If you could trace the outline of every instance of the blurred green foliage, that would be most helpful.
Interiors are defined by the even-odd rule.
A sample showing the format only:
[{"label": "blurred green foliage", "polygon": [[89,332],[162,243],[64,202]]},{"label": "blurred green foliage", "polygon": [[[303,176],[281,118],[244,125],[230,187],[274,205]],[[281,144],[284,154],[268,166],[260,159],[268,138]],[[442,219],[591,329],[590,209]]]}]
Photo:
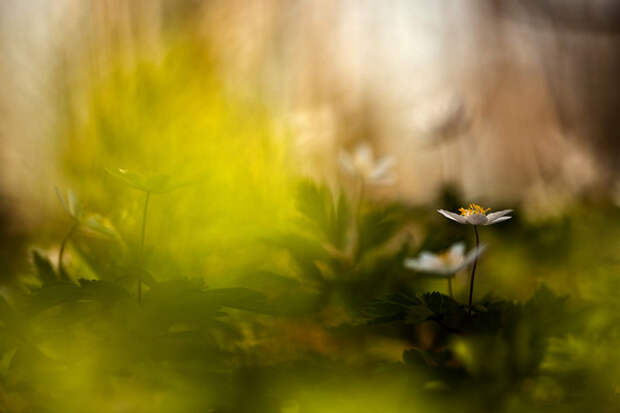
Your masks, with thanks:
[{"label": "blurred green foliage", "polygon": [[[77,190],[59,196],[66,212],[62,220],[32,241],[31,270],[0,289],[0,412],[287,412],[547,412],[618,411],[620,383],[619,329],[620,211],[607,204],[576,203],[566,216],[534,222],[522,220],[517,207],[514,221],[481,230],[481,238],[490,248],[480,261],[473,312],[466,307],[466,282],[457,274],[454,298],[447,295],[445,282],[403,269],[403,260],[424,250],[439,250],[461,239],[472,245],[470,228],[445,220],[430,208],[412,207],[401,203],[357,198],[351,188],[333,187],[294,176],[287,162],[287,140],[275,136],[270,114],[260,104],[232,95],[220,83],[208,57],[186,46],[173,49],[160,60],[112,71],[90,91],[87,116],[69,116],[59,152],[69,185]],[[462,203],[459,194],[450,189],[436,204],[453,210]],[[137,283],[144,283],[143,298],[138,301]],[[57,252],[65,244],[65,259]]]}]

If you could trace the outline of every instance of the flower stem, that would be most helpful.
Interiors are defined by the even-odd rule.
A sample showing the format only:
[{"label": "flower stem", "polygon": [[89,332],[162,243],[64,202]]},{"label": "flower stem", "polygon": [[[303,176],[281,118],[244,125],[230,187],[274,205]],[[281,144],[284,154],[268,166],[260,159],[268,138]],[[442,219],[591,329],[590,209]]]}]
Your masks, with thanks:
[{"label": "flower stem", "polygon": [[[476,257],[473,264],[472,271],[470,279],[469,304],[468,302],[469,308],[469,312],[468,310],[469,315],[471,315],[472,307],[473,291],[474,285],[474,280],[477,263],[478,258]],[[479,245],[479,238],[478,234],[477,227],[478,226],[474,225],[475,241],[475,246],[476,250],[478,249]]]},{"label": "flower stem", "polygon": [[66,235],[63,239],[61,243],[59,252],[58,257],[58,265],[59,275],[62,276],[63,272],[64,271],[62,262],[65,249],[67,243],[79,225],[79,222],[76,220],[72,225],[70,229]]},{"label": "flower stem", "polygon": [[453,295],[452,280],[451,276],[447,281],[448,281],[448,287],[449,295],[452,299]]},{"label": "flower stem", "polygon": [[[150,191],[147,191],[146,193],[143,211],[141,237],[139,253],[140,255],[140,260],[143,261],[144,255],[144,248],[146,225],[146,221],[147,217],[148,207],[150,196]],[[141,271],[138,280],[138,302],[141,303],[142,295],[142,275]]]},{"label": "flower stem", "polygon": [[361,180],[360,178],[360,186],[358,194],[357,216],[358,221],[362,220],[361,219],[361,213],[363,200],[364,196],[365,188],[363,177]]},{"label": "flower stem", "polygon": [[352,247],[352,252],[351,256],[352,260],[352,266],[356,262],[359,257],[361,251],[362,237],[362,210],[365,188],[364,182],[363,178],[360,178],[360,185],[358,193],[357,202],[357,208],[355,214],[354,221],[354,241]]}]

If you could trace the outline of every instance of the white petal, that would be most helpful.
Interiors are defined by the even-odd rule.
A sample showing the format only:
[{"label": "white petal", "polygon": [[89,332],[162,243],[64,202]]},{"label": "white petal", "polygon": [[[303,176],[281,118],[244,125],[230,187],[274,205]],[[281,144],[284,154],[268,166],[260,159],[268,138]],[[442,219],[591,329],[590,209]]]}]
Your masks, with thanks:
[{"label": "white petal", "polygon": [[355,149],[354,156],[355,162],[364,165],[371,164],[373,160],[373,153],[372,149],[369,144],[364,142],[358,145]]},{"label": "white petal", "polygon": [[409,258],[404,260],[404,266],[409,269],[422,272],[431,272],[436,270],[436,268],[428,262],[424,262],[419,259],[415,259]]},{"label": "white petal", "polygon": [[421,265],[428,268],[432,268],[434,269],[439,268],[443,266],[442,263],[441,259],[436,255],[428,252],[422,252],[419,256],[419,261]]},{"label": "white petal", "polygon": [[465,243],[463,242],[458,242],[453,244],[450,248],[450,254],[456,256],[461,256],[464,254],[465,248]]},{"label": "white petal", "polygon": [[454,272],[457,272],[467,267],[473,263],[486,249],[486,245],[482,244],[477,248],[475,248],[469,252],[465,258],[462,263],[461,263],[457,266],[453,268]]},{"label": "white petal", "polygon": [[416,259],[409,258],[405,260],[405,265],[410,268],[419,270],[428,271],[432,271],[443,266],[440,258],[437,255],[427,251],[422,251]]},{"label": "white petal", "polygon": [[462,242],[458,242],[454,244],[450,247],[448,258],[449,256],[449,262],[452,266],[453,265],[461,263],[464,258],[465,246],[466,245]]},{"label": "white petal", "polygon": [[468,223],[465,217],[455,213],[441,209],[440,209],[436,211],[448,219],[449,219],[453,220],[462,224],[464,224]]},{"label": "white petal", "polygon": [[512,218],[511,216],[503,216],[505,217],[501,217],[489,222],[489,223],[485,225],[491,225],[508,220]]},{"label": "white petal", "polygon": [[510,209],[505,209],[507,210],[503,210],[495,212],[494,212],[487,214],[487,218],[491,221],[504,216],[512,212],[514,210]]},{"label": "white petal", "polygon": [[466,218],[467,222],[473,225],[487,225],[489,219],[485,216],[487,215],[479,214],[474,214],[467,217]]},{"label": "white petal", "polygon": [[413,259],[409,258],[404,260],[404,266],[409,269],[421,272],[436,274],[442,276],[450,275],[452,272],[450,268],[447,268],[440,262],[425,261],[421,259]]},{"label": "white petal", "polygon": [[384,157],[379,161],[373,169],[369,177],[374,180],[377,180],[387,178],[388,175],[394,163],[393,157]]},{"label": "white petal", "polygon": [[418,259],[408,258],[406,258],[403,263],[405,267],[411,269],[415,270],[419,270],[421,267],[421,265]]}]

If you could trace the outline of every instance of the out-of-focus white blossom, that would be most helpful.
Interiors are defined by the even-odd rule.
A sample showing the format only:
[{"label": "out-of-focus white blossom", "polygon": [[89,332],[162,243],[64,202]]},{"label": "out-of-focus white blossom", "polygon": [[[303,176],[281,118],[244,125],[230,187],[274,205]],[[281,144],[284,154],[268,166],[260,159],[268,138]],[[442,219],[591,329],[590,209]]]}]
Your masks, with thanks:
[{"label": "out-of-focus white blossom", "polygon": [[417,258],[407,258],[404,262],[405,267],[417,271],[435,274],[446,277],[450,277],[471,264],[486,250],[486,246],[482,245],[472,250],[465,256],[465,244],[461,242],[454,244],[446,251],[436,254],[426,251],[421,252]]},{"label": "out-of-focus white blossom", "polygon": [[366,143],[361,143],[354,149],[352,153],[342,151],[339,158],[340,164],[344,171],[352,175],[361,177],[365,181],[374,184],[390,184],[394,180],[391,172],[394,165],[394,161],[392,157],[388,156],[375,160],[372,148]]}]

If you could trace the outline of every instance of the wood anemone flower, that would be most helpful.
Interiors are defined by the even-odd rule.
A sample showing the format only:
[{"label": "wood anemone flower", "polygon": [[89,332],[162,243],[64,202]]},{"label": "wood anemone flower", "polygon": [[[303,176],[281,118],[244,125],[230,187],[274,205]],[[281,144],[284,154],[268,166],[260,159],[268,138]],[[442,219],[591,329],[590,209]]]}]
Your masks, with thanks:
[{"label": "wood anemone flower", "polygon": [[484,208],[479,205],[473,203],[467,208],[460,208],[458,214],[453,212],[447,211],[442,209],[436,210],[442,215],[447,218],[462,224],[481,225],[491,225],[511,219],[513,217],[507,215],[513,211],[512,209],[508,209],[490,213],[489,214],[490,208]]},{"label": "wood anemone flower", "polygon": [[363,180],[373,184],[389,184],[393,182],[393,178],[390,174],[394,164],[393,158],[388,156],[375,160],[372,148],[366,143],[362,143],[355,147],[354,151],[351,153],[344,151],[340,153],[339,161],[343,170],[351,175],[362,177]]},{"label": "wood anemone flower", "polygon": [[462,241],[454,244],[448,249],[440,253],[436,254],[426,251],[422,251],[417,258],[408,258],[404,260],[404,266],[409,269],[430,274],[435,274],[442,277],[452,277],[458,272],[472,264],[486,249],[486,245],[480,245],[479,247],[472,249],[469,253],[465,254],[465,245]]}]

